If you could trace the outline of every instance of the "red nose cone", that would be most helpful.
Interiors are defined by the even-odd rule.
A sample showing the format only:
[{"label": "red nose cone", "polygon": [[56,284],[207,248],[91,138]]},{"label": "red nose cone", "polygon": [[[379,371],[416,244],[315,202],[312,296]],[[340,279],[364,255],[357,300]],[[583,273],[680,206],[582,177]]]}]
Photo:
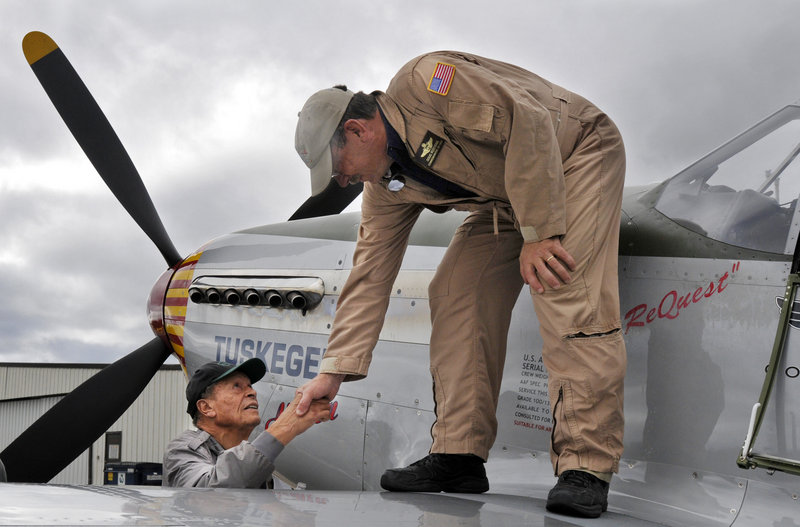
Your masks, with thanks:
[{"label": "red nose cone", "polygon": [[148,301],[148,312],[149,322],[155,334],[165,342],[180,362],[185,368],[183,342],[184,330],[190,294],[189,293],[195,268],[202,255],[202,250],[188,257],[171,268],[165,271],[152,288]]},{"label": "red nose cone", "polygon": [[148,315],[149,323],[155,335],[162,339],[169,346],[169,341],[165,327],[164,318],[164,308],[167,290],[171,279],[175,271],[174,269],[167,269],[159,278],[151,290],[148,300]]}]

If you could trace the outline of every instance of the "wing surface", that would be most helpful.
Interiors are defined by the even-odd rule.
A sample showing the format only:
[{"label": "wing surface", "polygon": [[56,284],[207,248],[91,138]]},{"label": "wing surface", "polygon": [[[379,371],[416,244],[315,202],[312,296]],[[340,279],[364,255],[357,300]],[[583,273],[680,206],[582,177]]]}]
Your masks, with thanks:
[{"label": "wing surface", "polygon": [[547,513],[542,499],[504,494],[469,495],[379,492],[213,489],[174,489],[140,486],[72,486],[0,484],[0,525],[161,525],[180,526],[213,525],[257,525],[265,527],[342,527],[374,527],[385,525],[408,527],[454,525],[463,526],[503,526],[554,527],[608,525],[619,527],[650,527],[658,524],[610,512],[595,520],[573,518]]}]

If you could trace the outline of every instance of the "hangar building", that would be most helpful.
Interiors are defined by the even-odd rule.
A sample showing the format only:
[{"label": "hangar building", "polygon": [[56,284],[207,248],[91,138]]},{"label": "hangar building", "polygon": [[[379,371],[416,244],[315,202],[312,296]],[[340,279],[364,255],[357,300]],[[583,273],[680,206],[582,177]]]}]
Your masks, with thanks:
[{"label": "hangar building", "polygon": [[[167,364],[162,367],[130,408],[88,449],[53,479],[50,483],[103,485],[112,474],[112,470],[106,470],[107,464],[146,463],[161,463],[167,443],[185,429],[192,427],[191,419],[185,412],[185,396],[186,378],[179,364]],[[70,364],[0,363],[0,452],[31,424],[81,383],[103,368],[107,364]]]}]

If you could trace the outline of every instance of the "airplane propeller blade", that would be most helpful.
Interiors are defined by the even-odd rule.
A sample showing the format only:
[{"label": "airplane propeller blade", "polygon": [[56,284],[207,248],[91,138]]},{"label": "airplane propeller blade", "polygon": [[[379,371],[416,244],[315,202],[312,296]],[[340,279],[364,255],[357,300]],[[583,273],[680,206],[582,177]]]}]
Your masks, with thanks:
[{"label": "airplane propeller blade", "polygon": [[289,219],[288,221],[338,214],[343,210],[363,191],[363,183],[359,183],[355,185],[349,185],[343,188],[339,186],[333,178],[324,191],[316,196],[310,197],[299,207]]},{"label": "airplane propeller blade", "polygon": [[[0,453],[0,460],[5,467],[8,481],[43,483],[48,482],[83,452],[125,412],[151,380],[172,351],[159,336],[148,343],[108,366],[80,385],[36,421]],[[183,260],[167,234],[139,174],[110,124],[81,79],[54,41],[42,32],[30,32],[23,38],[23,51],[32,69],[67,126],[111,191],[158,248],[171,268]]]},{"label": "airplane propeller blade", "polygon": [[8,481],[15,482],[46,483],[54,477],[90,446],[119,418],[141,393],[172,351],[157,337],[148,343],[106,367],[80,385],[36,421],[0,453],[0,458],[6,469]]},{"label": "airplane propeller blade", "polygon": [[67,126],[108,187],[131,216],[156,245],[170,267],[182,260],[166,232],[149,195],[136,169],[111,125],[79,76],[63,53],[49,36],[40,32],[30,32],[23,39],[23,51],[33,71]]}]

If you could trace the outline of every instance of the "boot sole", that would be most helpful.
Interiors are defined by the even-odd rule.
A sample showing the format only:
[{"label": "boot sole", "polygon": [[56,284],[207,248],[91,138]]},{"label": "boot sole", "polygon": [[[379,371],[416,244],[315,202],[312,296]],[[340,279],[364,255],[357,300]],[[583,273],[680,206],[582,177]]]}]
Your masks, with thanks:
[{"label": "boot sole", "polygon": [[548,502],[546,505],[546,509],[551,512],[575,517],[594,518],[598,517],[607,510],[607,503],[588,506],[585,506],[573,503],[556,502],[552,503]]},{"label": "boot sole", "polygon": [[469,493],[478,494],[483,493],[489,490],[489,485],[487,480],[480,478],[465,478],[455,483],[449,483],[445,484],[433,481],[413,481],[405,482],[397,481],[385,474],[381,478],[380,484],[383,489],[394,492],[436,492],[459,493]]}]

